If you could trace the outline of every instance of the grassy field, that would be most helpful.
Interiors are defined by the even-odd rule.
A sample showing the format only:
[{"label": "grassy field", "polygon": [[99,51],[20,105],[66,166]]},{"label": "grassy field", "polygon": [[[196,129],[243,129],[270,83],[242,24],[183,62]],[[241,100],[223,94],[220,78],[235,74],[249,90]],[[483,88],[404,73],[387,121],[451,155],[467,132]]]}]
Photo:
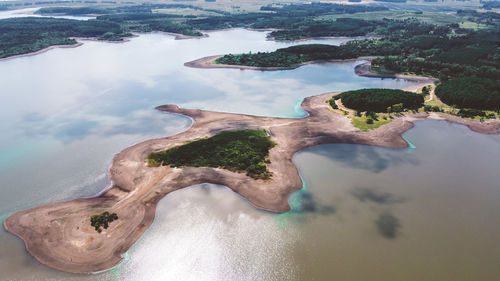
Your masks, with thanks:
[{"label": "grassy field", "polygon": [[384,114],[379,114],[379,116],[378,120],[376,120],[372,119],[373,121],[372,125],[366,122],[371,118],[364,116],[359,117],[357,116],[353,116],[351,117],[353,126],[362,130],[369,130],[374,129],[391,122],[393,120],[390,118],[386,116],[388,115]]},{"label": "grassy field", "polygon": [[[444,25],[454,23],[458,23],[464,21],[465,19],[460,17],[455,14],[441,13],[426,12],[418,13],[410,11],[392,10],[387,11],[382,11],[350,14],[348,18],[355,18],[367,20],[379,20],[383,18],[386,18],[398,20],[402,20],[411,18],[415,18],[422,21],[427,23],[431,23],[440,25]],[[338,18],[342,18],[347,16],[344,13],[339,15],[330,15],[318,17],[320,19],[325,19],[334,20]]]},{"label": "grassy field", "polygon": [[469,29],[477,30],[482,29],[488,28],[488,26],[483,24],[467,21],[459,23],[460,28]]}]

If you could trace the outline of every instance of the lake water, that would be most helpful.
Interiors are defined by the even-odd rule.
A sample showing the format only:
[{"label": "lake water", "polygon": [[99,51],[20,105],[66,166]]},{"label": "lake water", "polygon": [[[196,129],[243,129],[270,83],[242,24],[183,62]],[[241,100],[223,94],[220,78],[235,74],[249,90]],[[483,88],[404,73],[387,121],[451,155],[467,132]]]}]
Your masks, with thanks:
[{"label": "lake water", "polygon": [[[34,8],[25,8],[13,10],[1,11],[0,14],[0,19],[12,18],[25,17],[44,17],[44,16],[37,14],[35,14],[36,11],[40,9],[40,7],[36,7]],[[82,20],[95,19],[96,17],[83,16],[61,15],[54,15],[49,17],[57,18],[61,18],[78,20]],[[10,1],[11,0],[0,0],[0,2],[5,1],[3,2]]]},{"label": "lake water", "polygon": [[[340,144],[317,146],[298,153],[294,159],[306,184],[305,188],[290,198],[294,210],[287,214],[273,214],[255,209],[242,198],[225,187],[207,184],[188,188],[170,194],[159,203],[156,221],[139,242],[128,251],[122,264],[104,273],[92,275],[76,275],[59,272],[38,264],[25,250],[22,242],[2,229],[0,233],[0,280],[368,280],[442,280],[491,280],[500,277],[499,210],[500,193],[498,168],[500,163],[500,137],[476,134],[461,126],[435,121],[424,121],[404,135],[415,145],[416,149],[396,149]],[[272,116],[301,117],[305,113],[297,106],[304,97],[324,92],[371,87],[402,88],[412,84],[407,81],[358,77],[352,72],[357,62],[311,65],[288,71],[267,72],[227,69],[195,69],[184,67],[183,62],[214,54],[268,51],[298,43],[281,43],[265,40],[266,33],[236,29],[210,33],[209,39],[177,40],[161,33],[140,35],[125,43],[85,41],[83,46],[70,49],[55,49],[39,55],[0,61],[0,100],[4,108],[0,112],[0,214],[1,220],[14,211],[48,203],[96,194],[108,185],[106,170],[113,155],[126,147],[143,140],[178,133],[190,126],[189,118],[154,111],[156,105],[174,103],[184,107]],[[341,44],[345,39],[306,41],[306,43]]]}]

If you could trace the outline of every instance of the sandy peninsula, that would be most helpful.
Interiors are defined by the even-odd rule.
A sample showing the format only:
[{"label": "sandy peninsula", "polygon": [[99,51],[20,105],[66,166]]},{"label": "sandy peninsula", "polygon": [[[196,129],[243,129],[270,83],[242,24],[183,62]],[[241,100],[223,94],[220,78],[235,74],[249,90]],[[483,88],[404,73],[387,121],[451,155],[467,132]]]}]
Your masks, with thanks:
[{"label": "sandy peninsula", "polygon": [[[41,263],[58,270],[75,273],[92,273],[109,269],[120,263],[122,256],[141,236],[153,222],[157,203],[170,192],[200,183],[211,183],[224,185],[245,198],[255,207],[277,213],[290,211],[288,200],[290,194],[300,189],[303,185],[292,159],[296,152],[311,146],[328,143],[346,143],[372,145],[396,148],[403,148],[409,145],[400,135],[414,126],[413,121],[428,119],[441,119],[465,125],[478,133],[499,134],[500,120],[474,121],[439,113],[429,113],[407,114],[395,117],[393,121],[374,130],[362,131],[354,127],[348,118],[330,111],[326,101],[338,92],[333,92],[305,98],[301,105],[309,115],[304,118],[275,118],[180,108],[175,105],[158,106],[157,110],[189,116],[193,119],[193,125],[186,131],[173,136],[145,141],[127,148],[113,157],[108,173],[113,187],[96,197],[77,199],[38,207],[14,213],[4,220],[5,229],[21,238],[25,243],[27,251]],[[199,138],[212,136],[223,130],[265,129],[277,145],[270,150],[270,163],[267,168],[274,174],[270,180],[255,180],[243,174],[216,168],[193,168],[148,167],[145,160],[150,152],[163,150]],[[104,211],[115,212],[120,217],[101,233],[97,233],[90,225],[90,216]],[[432,80],[422,80],[414,88],[429,84]]]}]

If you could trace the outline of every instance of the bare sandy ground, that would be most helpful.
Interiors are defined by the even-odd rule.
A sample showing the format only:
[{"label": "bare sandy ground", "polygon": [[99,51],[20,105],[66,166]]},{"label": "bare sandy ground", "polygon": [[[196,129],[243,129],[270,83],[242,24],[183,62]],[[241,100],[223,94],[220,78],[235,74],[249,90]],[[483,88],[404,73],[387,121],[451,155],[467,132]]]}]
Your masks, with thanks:
[{"label": "bare sandy ground", "polygon": [[[500,120],[492,120],[481,122],[462,119],[456,116],[434,113],[407,114],[397,117],[391,122],[374,130],[362,131],[352,126],[349,118],[329,111],[327,100],[336,93],[326,93],[304,99],[301,107],[309,113],[308,117],[297,119],[264,117],[180,108],[175,105],[158,106],[158,110],[190,116],[194,121],[193,126],[183,133],[164,138],[149,140],[129,147],[115,155],[109,168],[109,175],[113,187],[97,197],[77,199],[38,207],[14,213],[4,220],[5,229],[21,238],[25,243],[27,251],[44,265],[63,271],[77,273],[92,273],[112,268],[122,260],[122,256],[141,236],[153,222],[157,203],[170,192],[200,183],[211,183],[225,185],[244,197],[255,207],[273,212],[282,213],[290,210],[288,199],[289,195],[303,187],[297,169],[291,160],[295,152],[311,146],[328,143],[343,143],[362,144],[398,148],[409,146],[400,134],[414,126],[413,121],[427,119],[441,119],[465,125],[478,133],[499,134]],[[150,152],[164,150],[197,138],[213,136],[222,130],[265,129],[277,145],[270,150],[270,163],[267,168],[274,174],[270,180],[255,180],[243,174],[215,168],[193,168],[148,167],[144,161]],[[117,212],[119,219],[111,223],[108,229],[99,234],[90,225],[90,216],[104,211]],[[422,80],[418,87],[431,83],[431,80]]]}]

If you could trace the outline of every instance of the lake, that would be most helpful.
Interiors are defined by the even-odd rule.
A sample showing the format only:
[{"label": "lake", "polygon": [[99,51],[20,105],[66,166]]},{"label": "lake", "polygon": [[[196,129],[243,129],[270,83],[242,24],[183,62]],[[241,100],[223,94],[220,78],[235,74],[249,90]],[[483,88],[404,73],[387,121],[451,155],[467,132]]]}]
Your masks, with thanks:
[{"label": "lake", "polygon": [[[464,127],[440,121],[421,121],[404,136],[417,147],[413,149],[391,149],[358,145],[333,144],[313,147],[295,154],[294,160],[305,182],[305,188],[291,196],[292,212],[285,214],[274,214],[255,209],[245,200],[225,187],[206,184],[188,188],[169,194],[158,205],[156,220],[140,241],[128,251],[122,264],[104,273],[91,275],[74,275],[56,271],[41,265],[26,252],[22,241],[1,229],[0,234],[0,270],[3,280],[364,280],[387,280],[387,276],[399,280],[487,280],[500,276],[500,248],[497,234],[500,229],[500,192],[498,168],[500,163],[500,137],[476,134]],[[147,139],[175,134],[188,128],[191,121],[186,117],[154,111],[154,107],[163,104],[177,104],[183,107],[280,117],[300,117],[305,115],[298,105],[304,97],[325,92],[369,87],[402,88],[411,85],[409,81],[360,77],[354,74],[354,67],[363,61],[308,65],[294,70],[270,72],[228,69],[196,69],[184,67],[184,63],[204,56],[228,53],[268,51],[300,43],[267,41],[265,32],[233,29],[225,31],[209,32],[209,38],[182,40],[161,33],[143,34],[124,43],[108,43],[88,40],[79,48],[57,49],[38,55],[0,61],[1,104],[5,105],[0,114],[0,213],[2,220],[12,212],[44,204],[97,194],[109,185],[106,170],[113,155],[128,146]],[[348,40],[340,38],[304,42],[338,44]]]}]

